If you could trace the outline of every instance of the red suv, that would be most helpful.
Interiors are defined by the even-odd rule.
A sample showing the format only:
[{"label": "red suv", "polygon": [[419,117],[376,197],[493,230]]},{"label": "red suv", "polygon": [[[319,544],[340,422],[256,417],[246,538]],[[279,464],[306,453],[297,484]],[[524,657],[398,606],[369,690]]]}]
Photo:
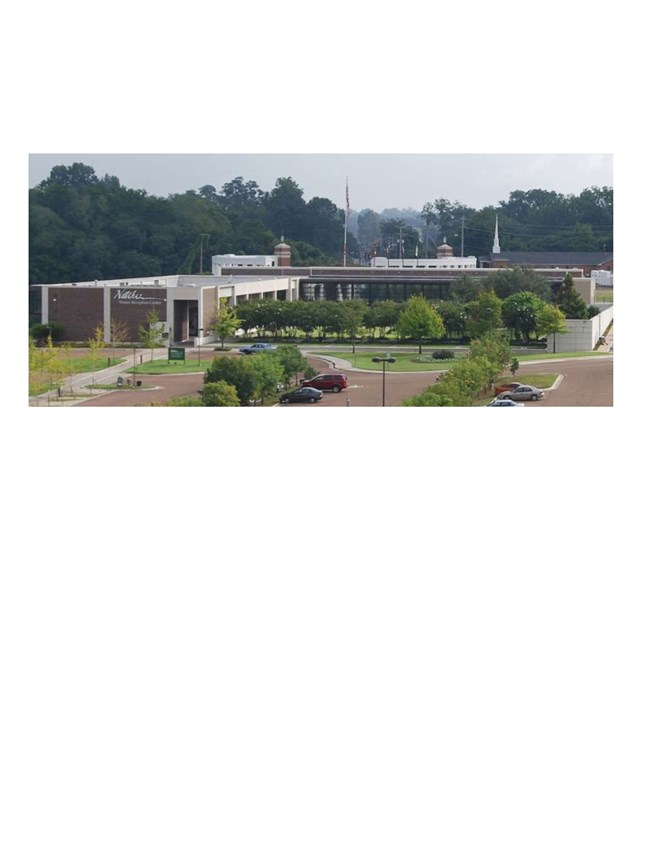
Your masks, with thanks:
[{"label": "red suv", "polygon": [[342,373],[326,373],[317,376],[309,380],[302,381],[301,385],[304,387],[312,387],[321,390],[330,390],[334,392],[338,392],[343,389],[348,387],[348,383],[347,376]]}]

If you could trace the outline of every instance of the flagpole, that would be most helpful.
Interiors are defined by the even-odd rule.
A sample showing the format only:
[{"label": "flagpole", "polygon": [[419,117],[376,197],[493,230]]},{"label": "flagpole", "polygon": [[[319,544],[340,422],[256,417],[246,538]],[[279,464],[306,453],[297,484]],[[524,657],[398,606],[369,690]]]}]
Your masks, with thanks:
[{"label": "flagpole", "polygon": [[343,266],[346,267],[347,259],[347,236],[349,213],[349,196],[348,183],[348,179],[346,176],[346,208],[345,219],[344,236],[343,259]]}]

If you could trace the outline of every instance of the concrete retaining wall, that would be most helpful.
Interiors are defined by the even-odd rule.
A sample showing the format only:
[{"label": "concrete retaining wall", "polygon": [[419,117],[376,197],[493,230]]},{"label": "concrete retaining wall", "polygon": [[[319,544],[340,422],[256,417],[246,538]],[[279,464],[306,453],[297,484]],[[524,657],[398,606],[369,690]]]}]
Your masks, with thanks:
[{"label": "concrete retaining wall", "polygon": [[566,323],[567,333],[550,334],[547,339],[547,352],[593,351],[596,347],[599,337],[603,335],[613,320],[613,307],[611,306],[589,320],[567,319]]}]

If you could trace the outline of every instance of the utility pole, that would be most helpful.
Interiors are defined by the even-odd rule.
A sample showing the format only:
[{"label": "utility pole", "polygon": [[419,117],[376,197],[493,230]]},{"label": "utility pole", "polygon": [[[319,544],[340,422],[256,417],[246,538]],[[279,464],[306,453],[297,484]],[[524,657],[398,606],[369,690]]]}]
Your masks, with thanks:
[{"label": "utility pole", "polygon": [[461,257],[464,257],[464,232],[465,218],[463,215],[461,218]]}]

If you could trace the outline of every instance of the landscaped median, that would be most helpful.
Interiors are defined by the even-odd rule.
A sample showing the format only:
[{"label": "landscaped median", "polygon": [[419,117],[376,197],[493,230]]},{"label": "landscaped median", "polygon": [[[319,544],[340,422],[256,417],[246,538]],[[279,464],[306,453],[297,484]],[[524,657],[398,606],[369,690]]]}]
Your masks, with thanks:
[{"label": "landscaped median", "polygon": [[[390,355],[395,359],[395,363],[391,364],[391,371],[404,373],[446,370],[456,362],[467,355],[467,349],[453,351],[454,355],[452,359],[434,359],[431,352],[420,354],[409,351],[390,351]],[[348,363],[355,369],[371,371],[382,371],[382,364],[372,360],[377,356],[377,352],[363,352],[354,354],[335,350],[326,353],[309,350],[310,355],[331,358],[340,359]]]},{"label": "landscaped median", "polygon": [[[432,352],[427,352],[420,355],[412,351],[402,351],[391,349],[390,354],[396,361],[391,366],[391,372],[400,372],[404,373],[434,371],[441,371],[450,369],[460,361],[467,358],[469,348],[454,348],[454,358],[445,360],[438,360],[432,357]],[[378,354],[363,351],[358,353],[344,352],[332,348],[326,352],[310,348],[309,352],[312,356],[345,361],[356,369],[381,372],[382,368],[381,363],[373,362],[373,357]],[[536,361],[554,361],[567,358],[597,356],[603,356],[598,352],[575,352],[558,354],[542,353],[526,353],[517,348],[517,357],[521,363]]]}]

